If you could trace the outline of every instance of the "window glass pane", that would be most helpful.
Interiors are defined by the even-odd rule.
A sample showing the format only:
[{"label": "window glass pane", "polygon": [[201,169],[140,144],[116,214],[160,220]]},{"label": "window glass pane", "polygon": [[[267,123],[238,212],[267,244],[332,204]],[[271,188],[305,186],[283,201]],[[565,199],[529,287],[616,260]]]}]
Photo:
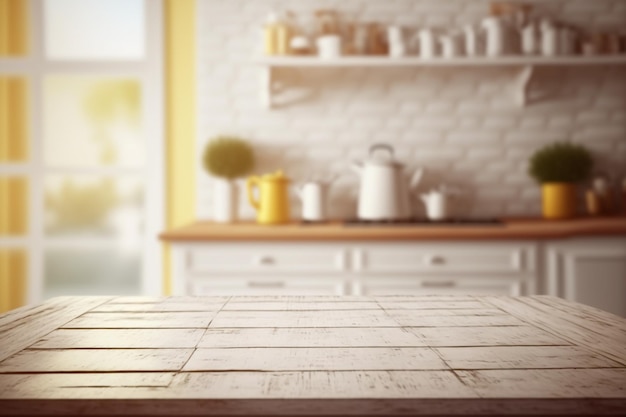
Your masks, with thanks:
[{"label": "window glass pane", "polygon": [[28,258],[27,253],[24,249],[0,248],[0,313],[19,307],[25,304],[26,300],[27,276],[27,266]]},{"label": "window glass pane", "polygon": [[145,43],[145,13],[143,0],[44,0],[45,51],[48,58],[62,60],[142,59],[144,55]]},{"label": "window glass pane", "polygon": [[0,163],[14,163],[25,162],[28,158],[29,147],[28,118],[28,84],[26,78],[18,77],[0,76]]},{"label": "window glass pane", "polygon": [[140,246],[140,236],[143,228],[141,211],[143,204],[143,190],[140,180],[126,177],[122,178],[84,176],[54,176],[50,175],[45,178],[45,212],[46,234],[50,236],[75,237],[93,237],[102,236],[114,238],[119,247],[134,249]]},{"label": "window glass pane", "polygon": [[128,167],[140,167],[145,159],[141,131],[141,90],[139,81],[134,79],[69,76],[51,76],[44,79],[43,116],[44,161],[48,166],[75,167],[117,166]]},{"label": "window glass pane", "polygon": [[21,177],[0,177],[0,236],[22,236],[28,233],[28,180]]},{"label": "window glass pane", "polygon": [[29,31],[29,19],[28,0],[2,0],[0,3],[0,57],[18,57],[28,54],[29,41],[28,37]]},{"label": "window glass pane", "polygon": [[47,249],[45,254],[44,267],[45,280],[44,287],[44,298],[65,295],[131,295],[139,293],[141,272],[139,251],[134,252],[122,251],[116,248],[106,249],[55,249]]}]

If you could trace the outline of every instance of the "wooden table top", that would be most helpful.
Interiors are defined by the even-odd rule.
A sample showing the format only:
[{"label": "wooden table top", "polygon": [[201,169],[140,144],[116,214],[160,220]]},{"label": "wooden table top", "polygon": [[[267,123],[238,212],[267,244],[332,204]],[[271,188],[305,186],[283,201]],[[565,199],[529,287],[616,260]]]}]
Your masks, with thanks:
[{"label": "wooden table top", "polygon": [[586,218],[558,221],[534,218],[520,219],[504,219],[500,225],[435,225],[431,224],[411,225],[345,225],[339,221],[317,224],[303,224],[298,222],[282,225],[260,225],[250,221],[244,221],[231,224],[221,224],[208,221],[200,221],[181,227],[163,232],[160,236],[162,240],[170,242],[223,241],[334,241],[368,240],[377,241],[402,240],[487,240],[510,239],[554,239],[572,237],[597,236],[626,236],[626,216],[620,217]]},{"label": "wooden table top", "polygon": [[179,297],[164,298],[60,297],[36,306],[22,308],[0,315],[0,415],[171,415],[535,415],[626,414],[626,320],[599,310],[551,297],[387,296],[381,297]]}]

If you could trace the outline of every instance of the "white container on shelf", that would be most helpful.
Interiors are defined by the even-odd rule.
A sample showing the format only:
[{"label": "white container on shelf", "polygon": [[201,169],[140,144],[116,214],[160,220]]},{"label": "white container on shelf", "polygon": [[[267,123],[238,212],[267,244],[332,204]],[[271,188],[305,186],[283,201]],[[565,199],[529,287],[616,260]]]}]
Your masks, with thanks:
[{"label": "white container on shelf", "polygon": [[389,26],[387,29],[388,42],[389,46],[389,56],[394,57],[399,57],[406,56],[406,47],[403,32],[401,27],[397,26]]},{"label": "white container on shelf", "polygon": [[539,53],[540,49],[540,40],[538,31],[537,27],[535,23],[531,22],[528,25],[521,29],[521,45],[522,53],[526,55],[534,55]]},{"label": "white container on shelf", "polygon": [[556,56],[559,52],[559,32],[558,28],[553,25],[551,21],[544,20],[541,24],[541,51],[542,55],[547,56]]},{"label": "white container on shelf", "polygon": [[434,32],[430,29],[423,29],[418,32],[419,46],[419,53],[421,58],[425,59],[429,59],[435,57],[437,49],[436,40]]},{"label": "white container on shelf", "polygon": [[486,55],[492,57],[504,55],[506,42],[505,29],[505,25],[502,19],[491,16],[482,20],[481,24],[486,33]]},{"label": "white container on shelf", "polygon": [[337,35],[324,35],[319,37],[318,37],[316,42],[317,46],[318,52],[319,57],[323,59],[334,59],[340,57],[342,54],[341,42],[341,38]]},{"label": "white container on shelf", "polygon": [[453,33],[446,35],[442,35],[439,40],[441,44],[442,57],[447,58],[454,58],[462,55],[462,50],[460,41],[461,39],[458,33]]}]

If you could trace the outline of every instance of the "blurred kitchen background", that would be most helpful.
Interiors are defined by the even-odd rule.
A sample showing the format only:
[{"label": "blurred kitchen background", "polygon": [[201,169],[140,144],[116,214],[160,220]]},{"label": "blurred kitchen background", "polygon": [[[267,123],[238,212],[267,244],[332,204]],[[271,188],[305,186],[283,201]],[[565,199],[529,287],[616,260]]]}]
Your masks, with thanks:
[{"label": "blurred kitchen background", "polygon": [[[366,158],[370,144],[389,143],[410,172],[423,167],[422,191],[445,183],[463,192],[457,214],[470,218],[535,217],[541,216],[541,189],[527,173],[529,158],[538,148],[557,141],[583,144],[593,155],[595,174],[606,176],[615,188],[626,174],[626,0],[544,0],[503,2],[503,11],[487,0],[193,0],[0,0],[0,311],[60,295],[92,294],[155,295],[171,292],[169,253],[156,238],[161,231],[197,220],[212,220],[214,203],[213,180],[202,164],[203,151],[211,139],[224,134],[245,139],[254,150],[257,175],[281,169],[296,184],[311,178],[335,178],[329,198],[329,219],[354,219],[359,177],[350,171],[351,161]],[[521,29],[536,24],[530,55],[554,58],[577,55],[581,58],[618,57],[601,65],[576,65],[565,60],[554,66],[533,66],[531,74],[523,73],[529,65],[491,65],[397,66],[390,60],[424,54],[418,31],[428,29],[432,37],[449,36],[458,44],[445,52],[441,43],[434,43],[434,54],[452,59],[467,58],[468,25],[478,39],[490,36],[481,25],[485,18],[500,15],[507,23],[499,29],[504,47],[494,55],[523,56]],[[274,55],[314,54],[319,31],[342,35],[343,53],[379,55],[390,64],[335,66],[332,47],[326,65],[271,65]],[[380,35],[380,49],[348,51],[346,39],[365,24]],[[282,51],[267,46],[268,29],[276,31],[277,25],[289,25],[289,39],[302,39]],[[240,178],[239,218],[252,221],[256,213],[246,199]],[[390,51],[387,28],[400,27],[403,49]],[[543,44],[550,28],[565,34],[553,46]],[[299,219],[300,201],[291,196],[293,219]],[[416,200],[411,210],[423,218],[424,207]],[[477,57],[490,53],[479,43]],[[325,21],[320,21],[320,10],[326,11]]]}]

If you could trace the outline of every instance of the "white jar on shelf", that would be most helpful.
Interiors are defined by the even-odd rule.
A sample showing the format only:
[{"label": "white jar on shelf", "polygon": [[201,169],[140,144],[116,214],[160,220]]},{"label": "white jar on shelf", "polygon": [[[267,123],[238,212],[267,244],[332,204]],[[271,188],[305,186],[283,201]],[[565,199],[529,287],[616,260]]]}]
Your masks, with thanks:
[{"label": "white jar on shelf", "polygon": [[542,55],[547,56],[553,56],[558,55],[559,51],[559,31],[557,27],[549,21],[545,20],[541,22],[541,51]]}]

